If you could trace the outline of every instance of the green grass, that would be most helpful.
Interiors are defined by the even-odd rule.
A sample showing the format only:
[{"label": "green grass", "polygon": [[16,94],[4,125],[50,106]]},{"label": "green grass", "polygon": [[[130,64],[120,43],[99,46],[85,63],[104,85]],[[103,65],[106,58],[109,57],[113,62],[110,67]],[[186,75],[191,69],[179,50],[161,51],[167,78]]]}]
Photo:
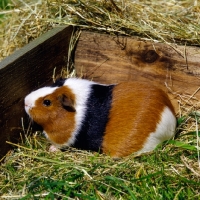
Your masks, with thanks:
[{"label": "green grass", "polygon": [[[8,153],[5,160],[0,166],[0,199],[102,199],[114,200],[123,199],[141,199],[147,200],[151,199],[158,200],[172,199],[176,200],[189,199],[200,199],[200,177],[199,156],[196,146],[198,146],[197,136],[200,132],[195,130],[195,125],[190,125],[190,120],[193,120],[193,124],[200,124],[200,114],[197,112],[187,116],[183,116],[178,119],[177,135],[175,139],[164,143],[157,148],[154,152],[137,157],[131,155],[125,158],[116,160],[104,155],[96,153],[78,150],[69,148],[66,152],[61,152],[51,153],[47,151],[49,145],[41,135],[36,133],[26,138],[15,150]],[[20,14],[15,13],[11,19],[15,19],[18,25],[10,23],[11,29],[5,29],[4,33],[17,33],[18,36],[16,41],[23,41],[19,38],[24,37],[27,30],[32,31],[27,34],[35,37],[42,33],[44,27],[48,27],[47,24],[53,21],[68,24],[74,23],[78,25],[94,29],[98,29],[107,30],[112,28],[114,32],[126,33],[125,29],[129,30],[128,34],[137,32],[143,36],[148,32],[148,36],[155,39],[162,38],[167,41],[171,41],[170,36],[171,33],[176,36],[175,41],[179,41],[179,38],[183,38],[184,43],[188,42],[195,45],[199,43],[199,35],[192,32],[198,32],[199,28],[194,20],[199,19],[199,6],[192,6],[193,1],[177,1],[177,5],[169,4],[169,10],[161,3],[157,6],[159,2],[153,3],[151,7],[145,6],[149,1],[140,2],[136,1],[135,5],[130,1],[120,6],[120,2],[116,4],[124,13],[120,14],[117,9],[113,11],[113,6],[112,1],[90,1],[90,4],[83,3],[87,1],[62,1],[58,4],[53,1],[49,1],[46,5],[42,0],[43,4],[37,4],[20,10]],[[9,9],[9,0],[4,0],[0,2],[0,8],[4,10]],[[33,11],[36,7],[38,12],[46,14],[45,16],[41,15],[36,15]],[[182,26],[192,27],[191,29],[183,28],[178,32],[174,32]],[[182,37],[179,33],[184,33],[186,32],[192,35]],[[188,23],[181,23],[182,18],[187,17]],[[137,15],[131,13],[138,13],[138,19],[134,19]],[[171,27],[170,34],[165,33]],[[182,9],[187,2],[189,5]],[[22,24],[21,18],[26,19]],[[188,25],[191,20],[193,25]],[[15,27],[22,27],[19,30]],[[167,10],[167,14],[162,10]],[[29,27],[33,22],[33,27]],[[8,40],[9,45],[12,40]],[[38,16],[41,16],[38,22]],[[109,14],[110,8],[112,12]],[[20,20],[16,17],[19,16]]]},{"label": "green grass", "polygon": [[5,10],[6,9],[10,9],[9,2],[10,4],[10,0],[0,0],[0,8]]},{"label": "green grass", "polygon": [[11,9],[12,8],[10,0],[0,0],[0,22],[1,24],[3,19],[4,21],[5,14],[3,14],[2,15],[1,10],[5,11]]},{"label": "green grass", "polygon": [[[43,137],[38,135],[30,136],[21,145],[7,156],[6,161],[0,166],[0,193],[2,198],[13,199],[98,199],[141,199],[145,200],[156,199],[200,199],[199,189],[200,187],[200,176],[195,175],[193,170],[198,172],[197,159],[197,153],[196,149],[188,148],[188,144],[176,147],[176,142],[169,141],[159,146],[154,152],[137,157],[131,155],[125,158],[115,160],[107,156],[96,153],[78,150],[69,148],[66,152],[59,152],[51,153],[46,150],[49,145]],[[190,167],[186,166],[186,162]]]},{"label": "green grass", "polygon": [[[156,148],[153,152],[136,157],[133,155],[119,159],[113,159],[108,156],[100,154],[94,152],[82,151],[76,149],[70,148],[63,152],[60,151],[52,153],[48,151],[49,144],[43,136],[37,132],[30,136],[27,136],[20,145],[13,144],[16,148],[7,155],[5,160],[0,167],[0,189],[1,199],[60,199],[75,199],[98,200],[106,199],[110,200],[125,199],[161,200],[166,199],[182,200],[187,199],[200,199],[200,195],[199,191],[200,185],[200,174],[199,157],[197,149],[197,132],[199,136],[199,131],[185,131],[189,118],[186,116],[178,119],[177,135],[175,140],[167,141]],[[196,113],[190,120],[196,119],[199,122],[199,117]]]}]

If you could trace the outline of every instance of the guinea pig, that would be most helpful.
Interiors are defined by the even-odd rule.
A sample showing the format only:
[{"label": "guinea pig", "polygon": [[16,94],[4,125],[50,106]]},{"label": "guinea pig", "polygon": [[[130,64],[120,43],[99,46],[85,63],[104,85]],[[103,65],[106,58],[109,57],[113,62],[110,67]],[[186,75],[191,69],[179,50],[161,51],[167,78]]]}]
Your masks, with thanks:
[{"label": "guinea pig", "polygon": [[25,97],[25,110],[31,119],[43,127],[46,136],[55,147],[63,149],[69,146],[85,150],[98,151],[109,155],[116,158],[126,156],[133,153],[138,154],[151,151],[160,143],[173,137],[175,133],[176,121],[175,112],[167,94],[162,90],[150,83],[138,82],[124,82],[117,84],[109,85],[99,84],[95,82],[76,78],[59,79],[51,86],[41,88],[31,93]]}]

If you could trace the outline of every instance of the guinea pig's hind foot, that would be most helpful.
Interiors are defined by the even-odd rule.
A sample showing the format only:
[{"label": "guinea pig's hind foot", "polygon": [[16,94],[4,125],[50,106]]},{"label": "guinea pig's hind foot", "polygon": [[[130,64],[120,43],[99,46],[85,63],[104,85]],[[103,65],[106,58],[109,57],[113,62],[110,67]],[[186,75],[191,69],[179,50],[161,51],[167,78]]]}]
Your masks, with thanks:
[{"label": "guinea pig's hind foot", "polygon": [[56,147],[57,146],[52,145],[50,146],[48,151],[51,152],[56,152],[60,150]]}]

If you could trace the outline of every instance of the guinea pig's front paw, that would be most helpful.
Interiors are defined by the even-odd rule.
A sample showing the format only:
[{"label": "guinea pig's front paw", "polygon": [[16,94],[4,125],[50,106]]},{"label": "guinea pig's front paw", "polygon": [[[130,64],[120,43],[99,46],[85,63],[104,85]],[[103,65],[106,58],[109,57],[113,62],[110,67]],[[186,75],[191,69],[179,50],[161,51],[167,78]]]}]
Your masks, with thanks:
[{"label": "guinea pig's front paw", "polygon": [[52,145],[50,146],[48,151],[51,152],[56,152],[60,150],[56,147],[57,146]]}]

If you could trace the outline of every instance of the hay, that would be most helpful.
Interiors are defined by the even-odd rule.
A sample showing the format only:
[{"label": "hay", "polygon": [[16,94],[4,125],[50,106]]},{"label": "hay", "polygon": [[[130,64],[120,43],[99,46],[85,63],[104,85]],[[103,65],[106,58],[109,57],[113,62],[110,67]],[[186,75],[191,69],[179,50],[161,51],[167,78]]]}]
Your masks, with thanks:
[{"label": "hay", "polygon": [[[178,126],[176,140],[170,140],[159,147],[154,152],[136,158],[132,155],[122,159],[114,160],[107,156],[96,153],[69,148],[66,152],[60,152],[52,153],[48,152],[49,144],[39,133],[28,133],[21,144],[10,144],[16,147],[14,151],[7,152],[5,162],[0,165],[0,190],[1,198],[8,199],[18,199],[23,197],[27,199],[55,198],[84,199],[143,199],[147,198],[152,199],[166,199],[167,195],[171,199],[199,198],[200,164],[199,145],[200,101],[194,97],[199,88],[190,96],[179,96]],[[76,25],[84,29],[105,32],[112,34],[136,35],[145,39],[169,43],[175,43],[200,46],[200,6],[197,1],[136,1],[127,0],[121,1],[100,1],[86,0],[78,1],[74,0],[58,1],[35,1],[13,0],[11,10],[0,10],[0,36],[0,43],[1,47],[0,54],[0,59],[4,58],[58,24]],[[64,71],[63,76],[74,76],[73,64],[69,59],[67,68],[71,73]],[[69,56],[79,35],[77,32],[72,39],[69,53]],[[55,188],[52,183],[60,187]]]},{"label": "hay", "polygon": [[[128,199],[136,197],[132,199],[153,199],[153,197],[160,199],[167,197],[162,195],[162,190],[168,191],[168,195],[179,196],[179,193],[186,198],[188,193],[191,200],[199,197],[199,186],[200,172],[198,164],[194,160],[194,150],[190,150],[183,146],[178,148],[173,145],[166,143],[157,148],[154,152],[138,157],[131,155],[125,158],[115,160],[107,156],[92,152],[78,150],[71,148],[67,149],[66,152],[48,152],[49,144],[44,137],[41,136],[41,133],[35,132],[32,136],[28,135],[20,145],[9,143],[16,147],[14,151],[10,151],[7,156],[4,163],[0,165],[0,191],[2,199],[57,199],[61,198],[78,199]],[[185,191],[184,184],[187,189]],[[177,195],[177,189],[179,192]]]},{"label": "hay", "polygon": [[32,40],[38,37],[43,33],[55,26],[59,24],[63,24],[80,26],[81,28],[90,29],[110,33],[129,35],[137,35],[147,39],[170,43],[177,43],[185,45],[200,45],[200,6],[199,2],[193,0],[185,1],[177,1],[171,0],[167,2],[162,0],[160,1],[155,0],[147,1],[130,1],[132,0],[117,1],[109,0],[111,1],[81,0],[83,1],[73,0],[58,1],[52,0],[47,1],[43,0],[32,1],[24,0],[12,0],[12,9],[0,11],[1,19],[0,27],[1,33],[0,45],[2,48],[0,54],[0,60],[11,54],[15,50],[23,46]]}]

